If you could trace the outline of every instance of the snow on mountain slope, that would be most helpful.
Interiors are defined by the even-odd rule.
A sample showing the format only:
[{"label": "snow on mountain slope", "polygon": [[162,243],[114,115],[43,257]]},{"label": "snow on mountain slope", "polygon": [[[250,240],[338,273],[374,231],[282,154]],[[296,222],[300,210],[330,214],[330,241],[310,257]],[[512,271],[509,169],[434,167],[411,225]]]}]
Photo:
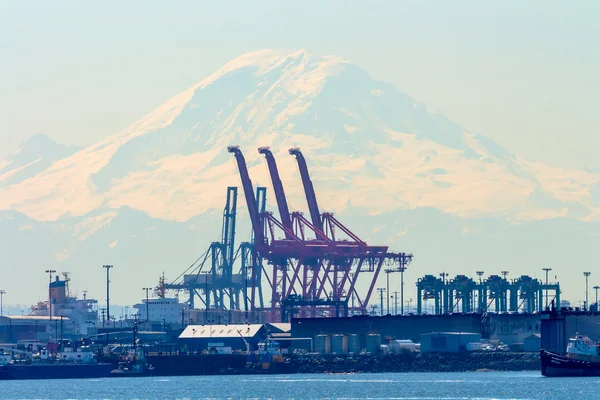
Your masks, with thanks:
[{"label": "snow on mountain slope", "polygon": [[123,131],[54,163],[41,173],[6,187],[0,187],[0,209],[14,209],[34,219],[52,221],[67,216],[81,216],[97,210],[109,211],[126,206],[142,211],[154,218],[183,221],[222,206],[224,187],[240,183],[235,165],[226,145],[239,144],[246,155],[253,183],[270,186],[266,166],[256,150],[260,146],[272,146],[292,208],[303,210],[305,206],[294,159],[286,153],[289,147],[300,146],[308,160],[321,208],[338,212],[352,206],[377,214],[408,208],[432,207],[461,216],[503,215],[511,220],[527,220],[566,216],[586,220],[597,218],[600,205],[595,191],[600,181],[600,174],[587,171],[566,171],[527,161],[511,154],[484,136],[468,132],[440,115],[428,113],[426,107],[388,84],[376,81],[356,65],[337,57],[316,57],[304,51],[265,50],[246,54],[228,63],[213,74],[175,97]]},{"label": "snow on mountain slope", "polygon": [[79,149],[75,147],[68,147],[54,142],[46,135],[40,134],[33,136],[21,145],[19,149],[2,162],[0,162],[0,187],[4,187],[15,184],[32,177],[43,171],[52,165],[52,163],[68,156],[74,153]]}]

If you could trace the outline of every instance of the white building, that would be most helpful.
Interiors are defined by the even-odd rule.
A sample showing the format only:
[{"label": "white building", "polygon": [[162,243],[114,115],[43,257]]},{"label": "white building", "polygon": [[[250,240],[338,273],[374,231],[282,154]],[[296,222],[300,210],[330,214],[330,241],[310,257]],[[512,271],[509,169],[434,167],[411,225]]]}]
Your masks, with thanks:
[{"label": "white building", "polygon": [[[154,298],[152,299],[148,299],[148,303],[146,306],[146,299],[143,299],[141,303],[134,305],[140,320],[148,320],[152,322],[163,322],[167,324],[176,324],[181,323],[183,311],[188,308],[186,303],[180,303],[178,298]],[[147,318],[147,310],[150,318]]]}]

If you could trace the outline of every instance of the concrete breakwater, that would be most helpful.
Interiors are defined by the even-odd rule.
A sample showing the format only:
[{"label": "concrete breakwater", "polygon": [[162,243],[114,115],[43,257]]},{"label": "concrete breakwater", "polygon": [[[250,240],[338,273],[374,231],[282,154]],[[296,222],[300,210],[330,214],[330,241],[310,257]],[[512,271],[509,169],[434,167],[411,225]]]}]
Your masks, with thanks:
[{"label": "concrete breakwater", "polygon": [[298,373],[360,373],[395,372],[462,372],[485,371],[517,371],[540,370],[540,358],[538,353],[484,352],[454,353],[411,353],[407,352],[402,354],[379,356],[362,355],[350,357],[343,357],[330,355],[324,356],[300,356],[292,358],[292,362],[298,363]]}]

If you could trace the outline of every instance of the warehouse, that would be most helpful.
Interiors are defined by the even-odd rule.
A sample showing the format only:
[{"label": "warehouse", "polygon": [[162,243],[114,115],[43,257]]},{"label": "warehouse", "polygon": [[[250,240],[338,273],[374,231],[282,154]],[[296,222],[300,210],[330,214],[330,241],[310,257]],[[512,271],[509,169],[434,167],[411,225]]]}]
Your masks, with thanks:
[{"label": "warehouse", "polygon": [[479,343],[481,340],[481,336],[479,333],[457,332],[439,332],[435,333],[420,334],[421,341],[420,346],[420,352],[456,352],[467,351],[467,343]]},{"label": "warehouse", "polygon": [[188,349],[194,351],[225,352],[240,350],[246,350],[246,341],[252,350],[256,350],[258,343],[266,339],[267,330],[265,326],[261,324],[232,324],[230,325],[188,325],[179,337],[179,343]]},{"label": "warehouse", "polygon": [[524,339],[523,344],[523,350],[526,352],[539,352],[541,348],[541,335],[539,334],[532,334]]},{"label": "warehouse", "polygon": [[62,337],[68,338],[73,335],[74,325],[69,318],[56,316],[52,319],[48,316],[0,316],[0,342],[7,343],[16,343],[20,341],[49,341],[51,337],[55,340]]}]

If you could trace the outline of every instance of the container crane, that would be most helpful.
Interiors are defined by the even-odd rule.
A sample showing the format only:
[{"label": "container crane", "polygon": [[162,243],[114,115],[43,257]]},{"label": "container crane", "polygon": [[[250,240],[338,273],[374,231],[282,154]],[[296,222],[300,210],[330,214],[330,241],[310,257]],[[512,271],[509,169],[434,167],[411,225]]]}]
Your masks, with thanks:
[{"label": "container crane", "polygon": [[[283,319],[287,312],[316,316],[334,316],[347,315],[349,298],[353,298],[358,304],[353,310],[365,313],[377,278],[384,262],[398,263],[404,268],[413,257],[404,253],[390,253],[387,246],[370,246],[342,224],[330,212],[320,215],[314,190],[305,160],[299,149],[295,148],[288,150],[297,159],[311,216],[309,221],[299,212],[290,213],[274,156],[268,147],[261,147],[258,151],[266,157],[280,214],[281,222],[265,210],[259,212],[245,160],[238,146],[229,146],[228,151],[235,155],[252,223],[256,244],[257,259],[265,259],[271,267],[269,273],[262,267],[271,290],[271,308],[273,321],[276,311],[280,311]],[[356,287],[358,277],[367,272],[372,272],[369,289],[364,297],[360,295]],[[276,229],[285,233],[285,239],[276,238]],[[305,237],[306,228],[314,233],[315,239]],[[351,240],[336,236],[337,230]]]}]

